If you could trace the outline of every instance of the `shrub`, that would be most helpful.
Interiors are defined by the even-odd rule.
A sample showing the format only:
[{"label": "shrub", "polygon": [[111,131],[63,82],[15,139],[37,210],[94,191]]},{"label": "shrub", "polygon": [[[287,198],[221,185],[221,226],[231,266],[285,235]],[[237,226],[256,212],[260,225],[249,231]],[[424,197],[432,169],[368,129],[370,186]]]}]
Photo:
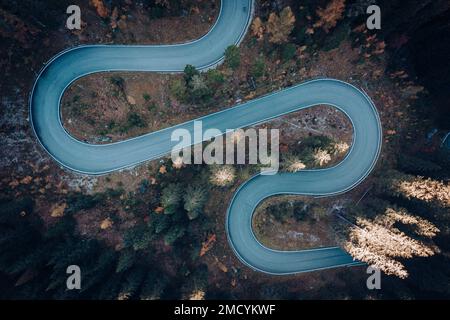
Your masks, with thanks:
[{"label": "shrub", "polygon": [[127,127],[130,128],[137,127],[142,128],[146,127],[146,123],[145,122],[139,114],[134,112],[130,112],[128,115],[127,120]]},{"label": "shrub", "polygon": [[282,47],[281,57],[284,62],[286,62],[294,58],[296,54],[296,48],[294,44],[290,43],[286,44]]},{"label": "shrub", "polygon": [[239,48],[235,45],[228,46],[225,52],[225,62],[227,66],[234,70],[236,70],[240,65],[241,61]]},{"label": "shrub", "polygon": [[252,66],[251,71],[251,75],[256,78],[260,78],[261,77],[265,74],[266,70],[266,65],[263,57],[259,57]]}]

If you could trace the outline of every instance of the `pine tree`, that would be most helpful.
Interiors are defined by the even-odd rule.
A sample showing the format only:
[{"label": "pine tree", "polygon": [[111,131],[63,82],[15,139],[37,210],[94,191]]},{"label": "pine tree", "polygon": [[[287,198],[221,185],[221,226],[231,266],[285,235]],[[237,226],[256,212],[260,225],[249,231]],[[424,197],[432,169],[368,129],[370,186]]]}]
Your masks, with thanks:
[{"label": "pine tree", "polygon": [[[439,230],[432,224],[428,221],[418,217],[410,215],[405,209],[399,209],[387,208],[384,214],[377,215],[373,220],[362,218],[357,218],[357,225],[350,228],[349,240],[345,243],[345,248],[354,258],[365,262],[381,270],[387,274],[404,278],[408,277],[408,272],[402,262],[396,259],[410,259],[414,257],[431,257],[440,250],[428,240],[436,235]],[[415,233],[425,238],[426,242],[417,239],[399,230],[396,226],[399,222],[405,225],[409,225],[415,227]]]},{"label": "pine tree", "polygon": [[177,79],[173,81],[170,86],[170,91],[172,95],[180,101],[182,102],[185,101],[186,97],[187,91],[186,85],[184,81],[180,79]]},{"label": "pine tree", "polygon": [[256,78],[260,78],[260,77],[264,76],[264,75],[266,71],[266,65],[263,57],[260,56],[254,63],[251,68],[251,75]]},{"label": "pine tree", "polygon": [[136,257],[136,252],[133,250],[127,249],[123,249],[121,253],[117,262],[116,271],[118,273],[125,271],[132,267],[135,261]]},{"label": "pine tree", "polygon": [[184,198],[184,208],[187,212],[188,216],[190,220],[196,219],[202,212],[204,206],[207,200],[207,193],[205,188],[201,186],[194,186],[190,185],[187,189]]},{"label": "pine tree", "polygon": [[33,201],[29,198],[23,198],[16,201],[4,201],[0,202],[0,224],[6,223],[7,224],[14,224],[18,221],[23,221],[22,217],[28,216],[32,213],[33,209]]},{"label": "pine tree", "polygon": [[443,168],[433,162],[416,157],[402,154],[399,158],[399,167],[406,172],[413,173],[422,173],[424,174],[438,172]]},{"label": "pine tree", "polygon": [[192,65],[186,65],[184,71],[184,78],[186,85],[189,85],[194,76],[199,75],[200,75],[199,71]]},{"label": "pine tree", "polygon": [[0,203],[0,270],[9,274],[16,274],[24,271],[35,263],[40,262],[42,257],[38,254],[46,254],[40,250],[38,246],[42,241],[42,237],[38,230],[39,222],[34,219],[33,212],[33,204],[30,199],[26,198],[13,201],[5,201]]},{"label": "pine tree", "polygon": [[405,174],[396,170],[388,170],[381,178],[377,179],[376,188],[377,192],[388,194],[397,197],[401,197],[410,200],[417,200],[444,208],[450,207],[450,185],[444,182],[418,176]]},{"label": "pine tree", "polygon": [[225,52],[225,62],[229,68],[235,70],[239,68],[241,61],[240,52],[239,48],[235,45],[228,46]]},{"label": "pine tree", "polygon": [[234,182],[236,178],[236,172],[234,167],[230,165],[216,165],[218,166],[213,166],[210,168],[211,174],[210,181],[213,185],[221,187],[226,187],[230,186],[235,183]]},{"label": "pine tree", "polygon": [[291,43],[288,43],[282,46],[281,57],[284,62],[287,62],[291,60],[295,57],[297,49],[295,45]]},{"label": "pine tree", "polygon": [[200,75],[194,75],[190,83],[189,88],[190,96],[193,101],[195,101],[199,99],[205,99],[210,96],[211,92],[211,91],[203,77]]},{"label": "pine tree", "polygon": [[87,267],[83,267],[83,280],[82,287],[80,293],[88,293],[97,289],[96,287],[98,284],[108,280],[109,276],[114,272],[114,266],[117,260],[117,256],[116,252],[108,248],[101,244],[100,248],[100,252],[96,257],[92,258],[90,263],[88,263]]},{"label": "pine tree", "polygon": [[66,243],[62,243],[57,251],[52,256],[49,261],[49,264],[54,268],[50,277],[50,282],[46,290],[50,290],[58,288],[65,288],[65,279],[66,268],[70,265],[78,265],[81,269],[88,270],[90,266],[89,265],[92,261],[96,261],[96,257],[98,256],[102,249],[98,241],[73,238]]},{"label": "pine tree", "polygon": [[209,69],[206,75],[208,85],[216,89],[225,82],[225,80],[224,76],[219,70],[215,69]]},{"label": "pine tree", "polygon": [[155,239],[155,235],[152,230],[149,226],[144,224],[141,224],[127,230],[124,236],[124,243],[125,247],[133,248],[135,250],[142,250],[147,248],[151,242]]},{"label": "pine tree", "polygon": [[107,281],[104,281],[99,287],[96,293],[96,294],[92,296],[100,300],[112,300],[117,299],[120,290],[123,284],[124,278],[124,273],[115,273],[113,272],[110,276],[109,274]]},{"label": "pine tree", "polygon": [[143,283],[140,294],[140,299],[145,300],[157,300],[161,299],[163,292],[167,285],[168,281],[166,277],[162,274],[160,274],[155,270],[150,270],[147,274]]},{"label": "pine tree", "polygon": [[175,241],[184,236],[186,230],[184,226],[182,225],[174,225],[168,230],[164,237],[164,240],[165,244],[169,246],[174,244],[176,242]]},{"label": "pine tree", "polygon": [[140,288],[144,280],[146,275],[146,271],[144,267],[138,266],[140,267],[135,267],[130,270],[126,273],[124,281],[117,299],[122,300],[128,300],[133,298]]},{"label": "pine tree", "polygon": [[181,290],[182,295],[182,299],[196,300],[200,300],[204,299],[208,283],[208,267],[204,264],[200,264],[196,269],[192,271],[186,280]]},{"label": "pine tree", "polygon": [[179,209],[181,200],[181,185],[179,184],[170,184],[162,190],[161,201],[162,206],[164,209],[164,213],[169,215],[173,214]]},{"label": "pine tree", "polygon": [[153,214],[148,224],[149,228],[151,229],[153,233],[157,235],[160,234],[164,233],[170,225],[171,223],[171,219],[166,215],[161,215]]}]

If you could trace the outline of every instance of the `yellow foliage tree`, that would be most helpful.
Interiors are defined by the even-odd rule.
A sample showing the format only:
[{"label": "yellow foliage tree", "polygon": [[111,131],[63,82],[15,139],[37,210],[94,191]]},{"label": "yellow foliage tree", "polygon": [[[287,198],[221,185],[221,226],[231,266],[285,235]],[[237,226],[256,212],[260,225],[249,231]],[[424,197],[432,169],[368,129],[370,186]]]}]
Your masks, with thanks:
[{"label": "yellow foliage tree", "polygon": [[408,199],[416,199],[446,208],[450,208],[450,185],[442,181],[438,181],[430,178],[426,178],[407,174],[394,170],[390,170],[385,174],[385,178],[379,180],[378,187],[382,191],[386,191],[392,195],[404,197]]},{"label": "yellow foliage tree", "polygon": [[102,0],[91,0],[90,2],[92,6],[94,6],[98,15],[102,18],[104,18],[108,17],[109,12],[107,8]]},{"label": "yellow foliage tree", "polygon": [[268,20],[266,27],[267,31],[270,35],[269,41],[272,43],[279,44],[287,42],[288,38],[294,27],[295,21],[295,17],[290,7],[286,6],[281,12],[279,16],[275,13],[271,13]]},{"label": "yellow foliage tree", "polygon": [[335,27],[338,21],[342,18],[345,8],[345,0],[331,0],[325,8],[319,8],[316,13],[320,19],[314,24],[315,29],[321,27],[328,33],[331,29]]},{"label": "yellow foliage tree", "polygon": [[252,35],[256,37],[258,40],[262,40],[264,35],[264,26],[262,20],[258,17],[254,19],[254,20],[251,27],[252,33]]},{"label": "yellow foliage tree", "polygon": [[429,257],[440,251],[437,247],[412,238],[399,230],[393,225],[399,222],[407,225],[414,226],[416,234],[423,236],[430,239],[436,235],[439,230],[432,224],[428,221],[418,217],[410,215],[405,209],[395,210],[389,207],[384,214],[378,216],[372,221],[361,218],[357,218],[357,225],[351,228],[348,241],[345,244],[344,248],[356,259],[367,263],[389,275],[394,275],[400,278],[404,278],[408,277],[408,273],[403,264],[395,258],[409,259],[416,257]]}]

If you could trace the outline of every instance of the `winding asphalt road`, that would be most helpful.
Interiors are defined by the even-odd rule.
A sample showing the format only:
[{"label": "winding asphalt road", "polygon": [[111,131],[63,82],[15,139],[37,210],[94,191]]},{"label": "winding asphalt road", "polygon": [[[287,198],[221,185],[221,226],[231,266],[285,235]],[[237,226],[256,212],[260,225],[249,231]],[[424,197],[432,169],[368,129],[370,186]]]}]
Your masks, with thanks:
[{"label": "winding asphalt road", "polygon": [[[371,171],[380,153],[382,133],[378,114],[374,105],[368,96],[350,84],[330,79],[321,79],[304,83],[196,120],[203,120],[203,129],[214,128],[224,131],[261,123],[288,113],[320,104],[332,105],[345,113],[352,122],[354,131],[353,144],[346,158],[337,166],[322,170],[307,170],[296,173],[283,173],[270,176],[257,175],[242,185],[236,193],[228,209],[226,227],[231,247],[242,262],[256,270],[273,274],[288,274],[354,264],[358,263],[342,250],[336,247],[297,251],[276,251],[265,247],[257,241],[252,230],[251,221],[255,207],[265,198],[279,194],[297,194],[317,196],[327,196],[346,192],[363,180]],[[183,44],[156,46],[139,46],[97,45],[77,47],[61,53],[48,62],[39,74],[30,97],[30,119],[37,138],[48,153],[64,167],[83,174],[98,175],[118,170],[169,154],[176,143],[170,140],[171,132],[178,127],[193,131],[193,121],[124,141],[103,145],[87,144],[75,139],[65,131],[60,118],[60,100],[67,87],[78,78],[92,73],[104,71],[123,71],[182,72],[187,63],[203,70],[213,67],[222,61],[225,48],[232,44],[239,44],[246,32],[252,16],[253,0],[223,0],[217,22],[208,34],[195,41]]]}]

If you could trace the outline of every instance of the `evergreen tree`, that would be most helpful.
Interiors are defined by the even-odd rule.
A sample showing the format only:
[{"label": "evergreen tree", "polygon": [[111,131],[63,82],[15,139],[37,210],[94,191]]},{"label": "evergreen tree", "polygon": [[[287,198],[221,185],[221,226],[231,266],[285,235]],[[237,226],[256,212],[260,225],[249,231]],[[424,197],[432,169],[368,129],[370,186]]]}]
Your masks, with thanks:
[{"label": "evergreen tree", "polygon": [[375,186],[377,191],[384,194],[417,202],[422,202],[430,204],[433,207],[440,208],[446,208],[450,207],[450,185],[445,182],[419,176],[410,175],[394,170],[388,170],[383,176],[378,179]]},{"label": "evergreen tree", "polygon": [[198,217],[202,212],[204,206],[207,200],[207,194],[206,189],[200,186],[194,186],[190,185],[187,189],[184,198],[184,208],[187,212],[189,219],[192,220]]},{"label": "evergreen tree", "polygon": [[170,91],[172,95],[180,101],[183,102],[185,99],[186,101],[186,96],[187,90],[186,85],[184,81],[179,79],[177,79],[171,83],[170,87]]},{"label": "evergreen tree", "polygon": [[399,167],[406,172],[411,173],[421,174],[434,173],[443,169],[438,165],[433,162],[416,157],[402,154],[399,158]]},{"label": "evergreen tree", "polygon": [[293,59],[295,57],[296,53],[296,48],[294,44],[290,43],[283,45],[281,53],[282,60],[285,62],[286,62]]},{"label": "evergreen tree", "polygon": [[146,249],[149,245],[151,241],[155,239],[155,236],[151,228],[144,224],[139,225],[134,227],[127,230],[124,236],[124,243],[125,247],[130,247],[137,251],[138,250]]},{"label": "evergreen tree", "polygon": [[228,46],[225,52],[225,62],[229,68],[235,70],[239,68],[241,61],[240,52],[239,48],[235,45]]},{"label": "evergreen tree", "polygon": [[190,272],[181,289],[182,299],[197,300],[204,299],[208,283],[208,270],[207,265],[201,264],[192,271],[194,272]]},{"label": "evergreen tree", "polygon": [[156,235],[164,233],[170,225],[171,221],[171,219],[166,215],[161,215],[155,214],[153,215],[152,215],[151,219],[148,224],[149,227],[152,231]]},{"label": "evergreen tree", "polygon": [[163,275],[153,270],[148,272],[143,283],[140,294],[140,299],[145,300],[157,300],[161,299],[165,288],[166,288],[168,283],[168,279]]},{"label": "evergreen tree", "polygon": [[10,274],[16,274],[24,271],[30,266],[40,261],[39,253],[46,253],[38,250],[37,246],[41,241],[42,237],[38,230],[40,224],[33,215],[33,202],[29,199],[26,198],[15,201],[2,201],[0,204],[0,271]]},{"label": "evergreen tree", "polygon": [[138,267],[133,267],[130,271],[126,273],[123,285],[118,296],[118,300],[125,300],[132,299],[137,293],[143,283],[146,273],[145,268],[140,266]]},{"label": "evergreen tree", "polygon": [[82,269],[82,285],[81,292],[87,292],[91,293],[97,290],[97,286],[105,281],[108,281],[109,277],[114,271],[114,266],[117,260],[117,256],[116,252],[107,247],[102,244],[100,247],[100,251],[96,258],[91,259],[91,263],[88,263],[86,267]]},{"label": "evergreen tree", "polygon": [[186,65],[184,71],[184,78],[186,85],[189,85],[194,76],[200,75],[199,71],[192,65]]},{"label": "evergreen tree", "polygon": [[181,185],[179,184],[170,184],[162,190],[161,201],[161,203],[164,209],[164,213],[169,215],[173,214],[179,209],[181,200]]},{"label": "evergreen tree", "polygon": [[169,229],[164,237],[164,240],[165,244],[169,246],[174,244],[176,242],[175,241],[184,236],[186,230],[184,226],[182,225],[174,225]]},{"label": "evergreen tree", "polygon": [[260,78],[261,77],[265,74],[266,70],[266,65],[263,57],[259,57],[254,63],[252,66],[251,71],[251,75],[256,78]]},{"label": "evergreen tree", "polygon": [[66,274],[66,270],[69,265],[78,265],[83,270],[89,270],[89,264],[92,263],[99,254],[101,249],[98,241],[73,238],[66,243],[62,243],[57,250],[52,256],[49,261],[49,265],[51,265],[53,269],[50,277],[50,281],[47,290],[51,290],[57,288],[65,288]]},{"label": "evergreen tree", "polygon": [[132,267],[135,261],[136,257],[136,253],[134,250],[124,249],[121,252],[121,253],[117,262],[116,272],[119,273],[125,271],[131,267]]},{"label": "evergreen tree", "polygon": [[101,300],[112,300],[117,299],[118,296],[124,280],[124,273],[111,273],[113,274],[109,275],[107,281],[104,281],[100,287],[98,289],[98,293],[92,297],[95,297]]},{"label": "evergreen tree", "polygon": [[207,99],[210,95],[211,91],[208,87],[206,82],[202,76],[200,75],[194,75],[191,80],[189,86],[189,91],[190,97],[192,101],[203,100]]},{"label": "evergreen tree", "polygon": [[208,85],[211,87],[216,89],[225,82],[225,79],[223,75],[219,70],[215,69],[209,69],[206,75]]},{"label": "evergreen tree", "polygon": [[16,201],[12,201],[4,200],[0,202],[0,225],[5,223],[8,224],[14,224],[18,221],[24,220],[23,217],[28,216],[32,213],[33,209],[33,201],[29,198],[24,198]]}]

